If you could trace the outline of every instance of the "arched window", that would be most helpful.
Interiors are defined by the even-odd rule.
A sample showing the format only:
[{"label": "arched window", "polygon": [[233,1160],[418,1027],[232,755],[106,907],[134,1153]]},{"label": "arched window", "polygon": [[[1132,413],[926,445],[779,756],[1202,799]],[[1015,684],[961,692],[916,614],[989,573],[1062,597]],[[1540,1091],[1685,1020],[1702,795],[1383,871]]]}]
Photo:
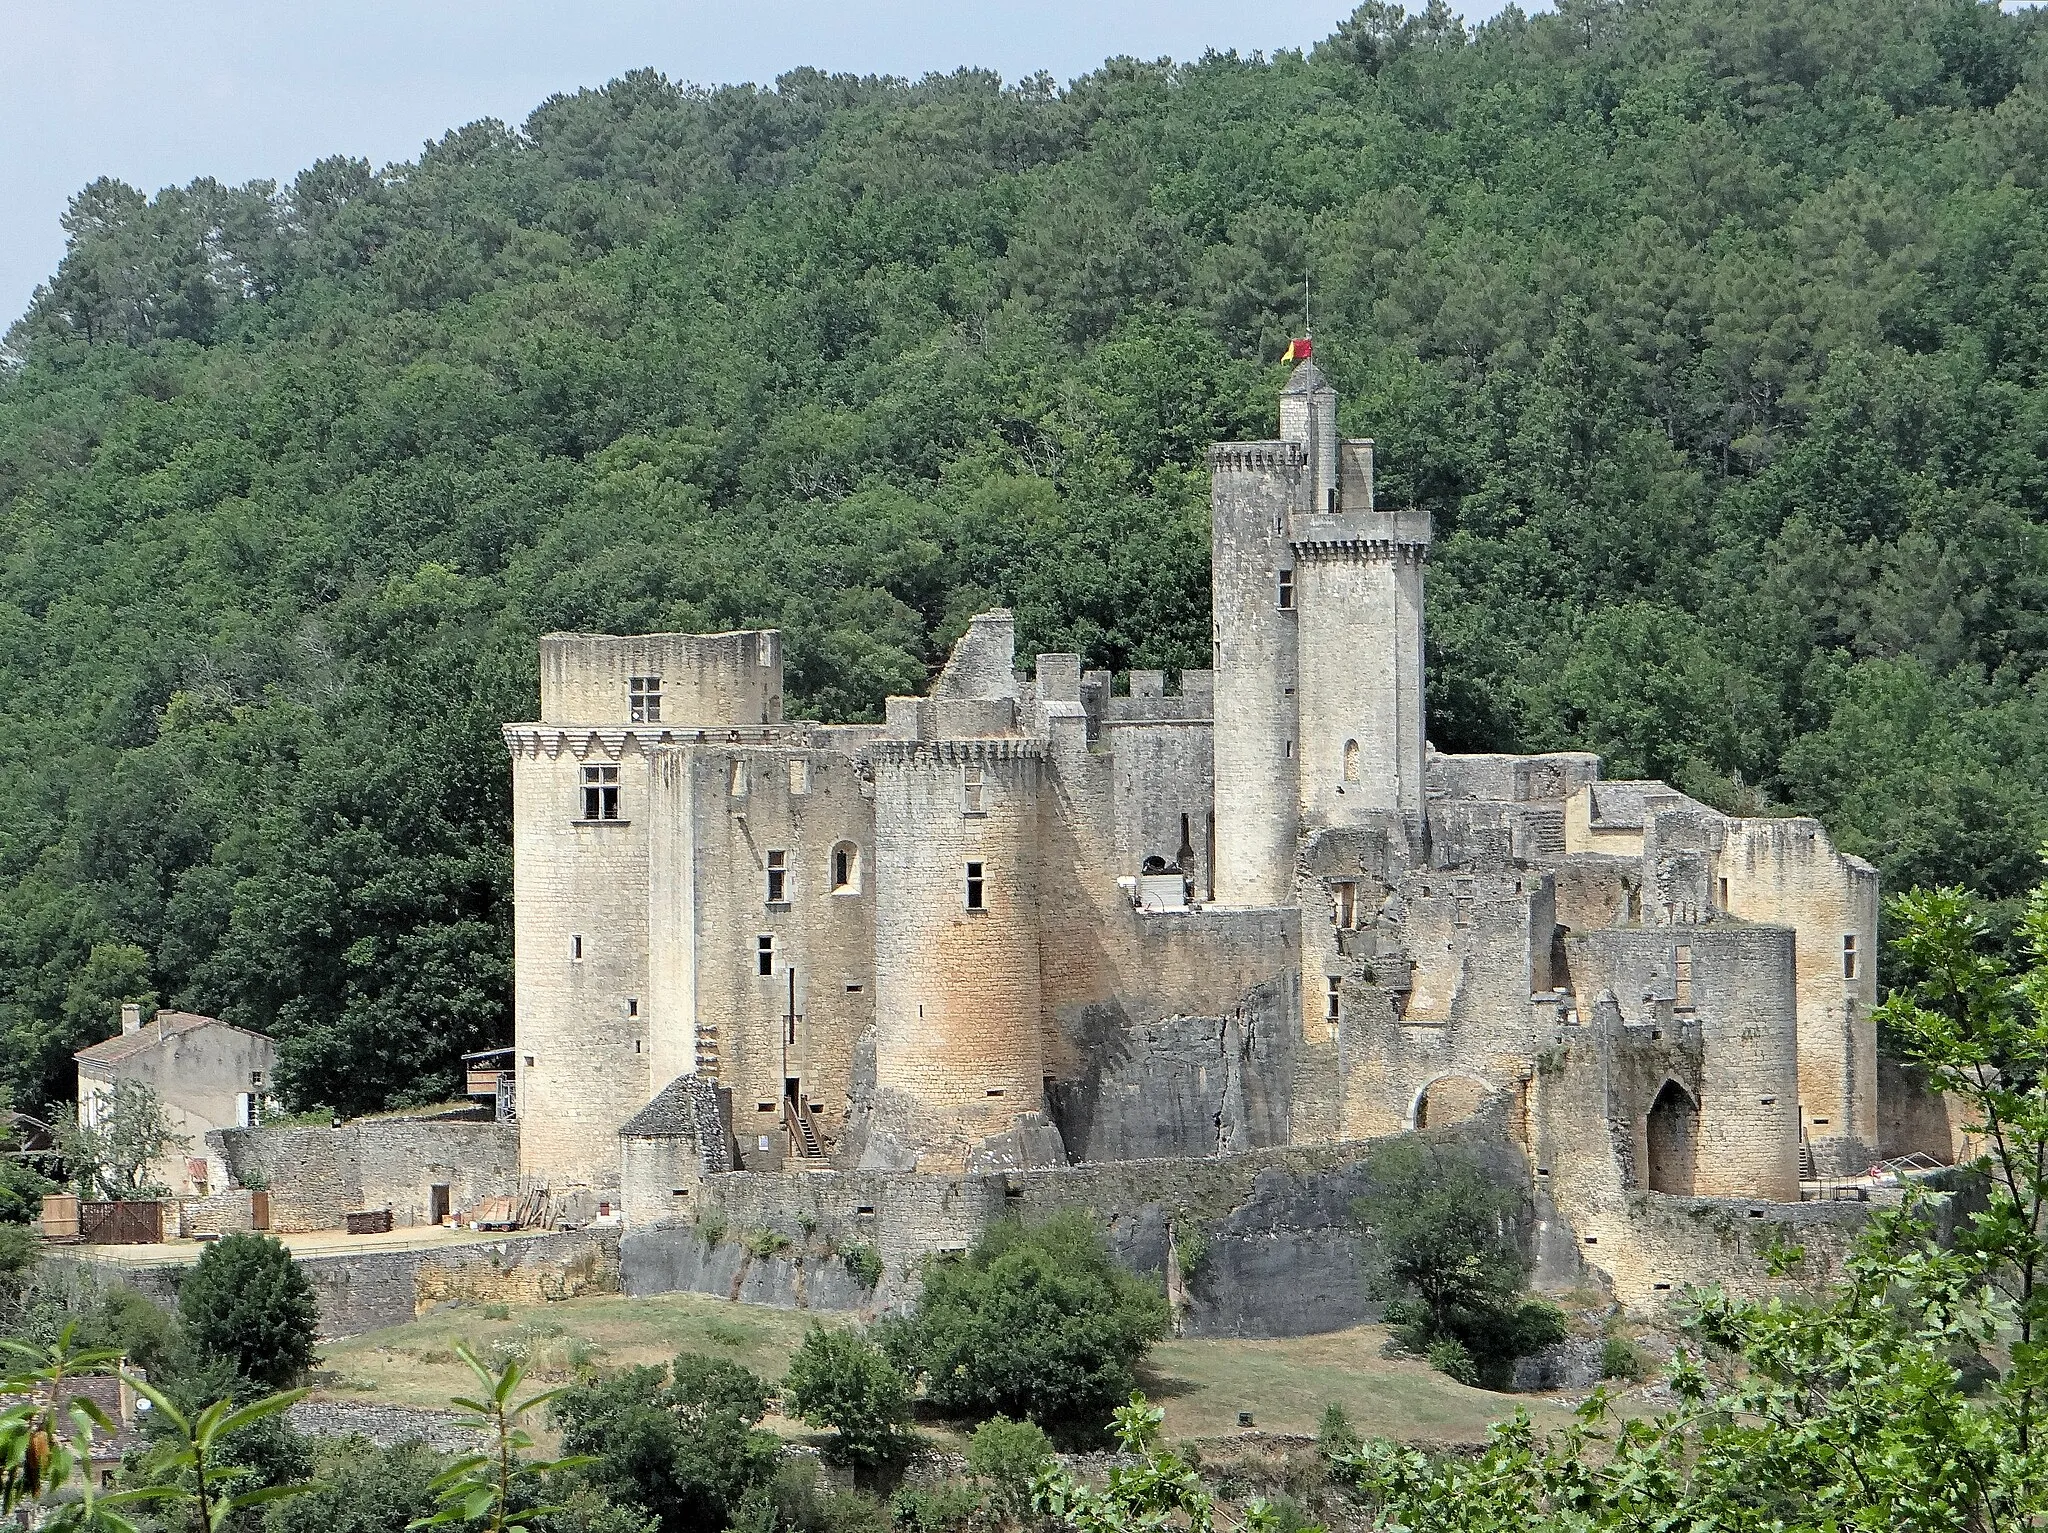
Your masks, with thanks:
[{"label": "arched window", "polygon": [[1342,758],[1342,777],[1345,782],[1354,783],[1359,781],[1359,744],[1354,739],[1345,741]]},{"label": "arched window", "polygon": [[858,893],[860,886],[859,847],[852,841],[842,841],[834,846],[830,854],[830,888],[832,893]]}]

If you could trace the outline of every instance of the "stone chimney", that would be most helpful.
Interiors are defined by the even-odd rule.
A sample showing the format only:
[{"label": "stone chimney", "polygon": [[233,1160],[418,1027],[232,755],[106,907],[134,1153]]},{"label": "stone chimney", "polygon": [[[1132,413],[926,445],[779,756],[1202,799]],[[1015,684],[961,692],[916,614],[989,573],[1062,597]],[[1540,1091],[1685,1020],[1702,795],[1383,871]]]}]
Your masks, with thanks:
[{"label": "stone chimney", "polygon": [[137,1003],[123,1003],[120,1007],[121,1030],[124,1035],[140,1032],[142,1025],[141,1006]]}]

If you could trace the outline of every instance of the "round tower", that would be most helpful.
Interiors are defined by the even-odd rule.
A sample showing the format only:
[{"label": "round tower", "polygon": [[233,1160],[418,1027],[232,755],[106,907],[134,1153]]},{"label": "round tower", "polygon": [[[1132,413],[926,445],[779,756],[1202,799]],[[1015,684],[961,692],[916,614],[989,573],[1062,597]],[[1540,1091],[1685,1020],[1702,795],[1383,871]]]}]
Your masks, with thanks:
[{"label": "round tower", "polygon": [[871,745],[876,828],[876,1123],[865,1155],[868,1164],[959,1170],[993,1138],[1017,1128],[1019,1115],[1044,1113],[1036,853],[1040,745],[1023,737],[969,739],[879,739]]}]

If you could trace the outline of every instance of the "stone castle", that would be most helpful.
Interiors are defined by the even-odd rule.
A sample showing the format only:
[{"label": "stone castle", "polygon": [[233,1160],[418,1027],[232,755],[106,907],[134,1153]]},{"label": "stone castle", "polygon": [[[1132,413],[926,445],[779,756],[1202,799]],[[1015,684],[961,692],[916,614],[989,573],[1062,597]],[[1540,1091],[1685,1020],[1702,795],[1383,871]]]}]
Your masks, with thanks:
[{"label": "stone castle", "polygon": [[616,1204],[632,1224],[686,1215],[706,1174],[825,1168],[956,1174],[1345,1142],[1452,1121],[1495,1103],[1537,1180],[1591,1245],[1623,1194],[1646,1191],[1796,1202],[1802,1179],[1861,1172],[1877,1154],[1874,952],[1878,878],[1808,818],[1732,818],[1655,781],[1604,781],[1594,754],[1444,756],[1425,740],[1423,620],[1429,517],[1375,505],[1373,442],[1337,436],[1335,390],[1305,361],[1281,394],[1279,439],[1213,448],[1213,670],[1130,673],[1126,692],[1072,654],[1042,654],[1020,675],[1009,613],[976,616],[926,697],[890,699],[881,725],[785,721],[779,634],[550,635],[541,644],[541,720],[512,725],[516,886],[516,1078],[523,1175]]}]

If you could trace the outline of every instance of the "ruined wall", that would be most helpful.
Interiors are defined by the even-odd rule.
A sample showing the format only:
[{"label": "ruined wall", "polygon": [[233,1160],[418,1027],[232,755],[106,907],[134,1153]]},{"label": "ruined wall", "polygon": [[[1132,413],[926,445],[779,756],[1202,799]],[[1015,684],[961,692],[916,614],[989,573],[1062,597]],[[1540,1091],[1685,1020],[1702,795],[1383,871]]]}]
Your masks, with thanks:
[{"label": "ruined wall", "polygon": [[1838,853],[1817,821],[1804,819],[1731,821],[1715,866],[1720,904],[1739,918],[1791,927],[1796,933],[1799,1086],[1806,1135],[1819,1176],[1857,1174],[1876,1158],[1879,1100],[1875,1030],[1878,874],[1868,863]]},{"label": "ruined wall", "polygon": [[1968,1126],[1977,1119],[1962,1099],[1934,1091],[1923,1068],[1881,1056],[1877,1060],[1879,1111],[1879,1156],[1890,1160],[1920,1153],[1944,1164],[1957,1164],[1977,1154]]},{"label": "ruined wall", "polygon": [[258,1181],[269,1189],[271,1229],[278,1233],[341,1228],[349,1211],[390,1207],[395,1227],[426,1224],[434,1185],[449,1186],[452,1212],[460,1213],[491,1197],[519,1191],[519,1127],[511,1124],[429,1120],[373,1119],[347,1122],[339,1130],[322,1126],[219,1131],[208,1136],[239,1183]]},{"label": "ruined wall", "polygon": [[[844,1129],[853,1041],[873,1020],[875,830],[863,772],[846,750],[792,743],[778,746],[693,745],[664,753],[655,765],[659,795],[674,804],[675,836],[656,844],[653,964],[658,996],[673,988],[676,1000],[656,1007],[663,1029],[655,1044],[654,1078],[663,1083],[687,1072],[711,1076],[732,1088],[743,1163],[754,1169],[779,1165],[787,1145],[783,1103],[792,1079],[828,1151]],[[768,940],[768,974],[760,972],[763,938]],[[842,852],[847,880],[836,883]]]},{"label": "ruined wall", "polygon": [[[1208,718],[1120,720],[1113,716],[1106,731],[1113,763],[1116,868],[1121,876],[1137,875],[1147,858],[1157,857],[1180,868],[1190,881],[1194,900],[1209,897],[1209,854],[1214,798],[1211,728]],[[1207,705],[1207,698],[1164,699],[1179,703]]]},{"label": "ruined wall", "polygon": [[[1781,928],[1718,923],[1696,926],[1616,928],[1573,935],[1566,945],[1582,1012],[1611,996],[1623,1022],[1647,1028],[1652,1037],[1684,1026],[1697,1027],[1702,1061],[1696,1095],[1699,1112],[1696,1193],[1798,1201],[1799,1193],[1796,1026],[1792,968],[1793,934]],[[1635,1121],[1652,1103],[1624,1103],[1631,1143],[1636,1139]],[[1586,1131],[1610,1115],[1592,1113]]]}]

